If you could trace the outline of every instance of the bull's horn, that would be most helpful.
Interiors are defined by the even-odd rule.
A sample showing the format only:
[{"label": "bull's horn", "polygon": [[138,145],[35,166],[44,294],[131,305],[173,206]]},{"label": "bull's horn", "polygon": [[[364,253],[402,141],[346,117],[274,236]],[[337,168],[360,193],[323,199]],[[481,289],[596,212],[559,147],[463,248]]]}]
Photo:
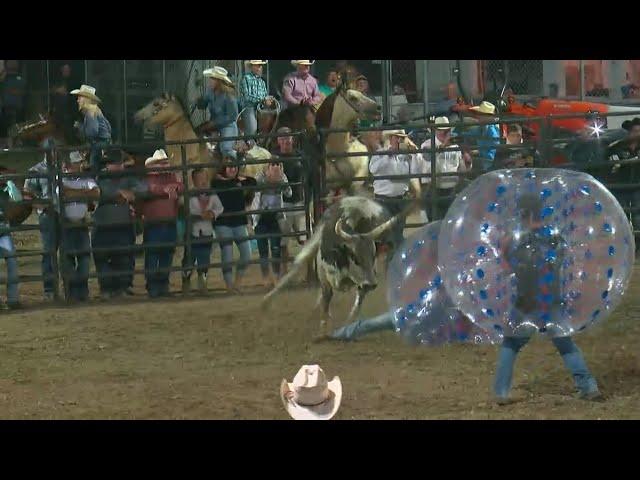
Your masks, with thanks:
[{"label": "bull's horn", "polygon": [[342,227],[343,217],[339,218],[335,225],[335,233],[341,238],[346,241],[353,241],[354,236],[344,231]]},{"label": "bull's horn", "polygon": [[374,240],[378,238],[388,230],[397,222],[398,218],[399,217],[395,216],[390,219],[375,228],[369,232],[365,234],[360,234],[364,238]]}]

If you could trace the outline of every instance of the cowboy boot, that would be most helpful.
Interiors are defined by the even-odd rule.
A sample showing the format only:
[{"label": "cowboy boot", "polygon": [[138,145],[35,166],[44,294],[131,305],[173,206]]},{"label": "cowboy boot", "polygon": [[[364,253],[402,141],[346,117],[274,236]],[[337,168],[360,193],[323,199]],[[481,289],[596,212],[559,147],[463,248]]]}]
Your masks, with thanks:
[{"label": "cowboy boot", "polygon": [[198,273],[198,289],[201,295],[202,294],[206,294],[208,291],[207,278],[207,274],[205,273]]},{"label": "cowboy boot", "polygon": [[191,280],[190,276],[187,276],[183,275],[182,278],[182,294],[186,294],[190,293],[191,289]]}]

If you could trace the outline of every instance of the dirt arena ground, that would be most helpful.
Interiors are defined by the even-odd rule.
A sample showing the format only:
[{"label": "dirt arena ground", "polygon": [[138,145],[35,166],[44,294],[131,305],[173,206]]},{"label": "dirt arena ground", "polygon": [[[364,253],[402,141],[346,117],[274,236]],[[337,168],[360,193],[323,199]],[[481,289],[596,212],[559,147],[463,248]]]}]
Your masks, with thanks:
[{"label": "dirt arena ground", "polygon": [[[265,290],[259,286],[258,267],[253,266],[245,295],[229,297],[222,293],[219,271],[213,273],[210,297],[171,298],[153,302],[144,297],[143,278],[136,278],[137,297],[116,302],[93,300],[91,304],[75,307],[42,305],[40,284],[30,283],[20,286],[26,310],[0,314],[0,419],[287,419],[277,391],[283,376],[290,380],[302,363],[319,362],[329,376],[340,375],[345,391],[338,419],[640,419],[640,301],[640,277],[636,274],[625,304],[604,324],[577,339],[607,398],[603,403],[590,403],[573,398],[573,384],[550,342],[534,341],[520,356],[514,381],[515,404],[499,407],[490,402],[490,388],[496,355],[496,347],[459,345],[436,348],[410,348],[391,332],[375,334],[351,344],[315,344],[310,341],[319,323],[312,311],[316,291],[296,289],[282,295],[270,313],[263,312],[258,303]],[[384,284],[368,298],[364,310],[365,315],[379,314],[385,307]],[[351,297],[338,296],[334,309],[336,319],[345,318]],[[21,260],[21,273],[38,273],[38,256]],[[18,237],[23,246],[37,240],[36,232]],[[175,274],[174,290],[180,288]]]}]

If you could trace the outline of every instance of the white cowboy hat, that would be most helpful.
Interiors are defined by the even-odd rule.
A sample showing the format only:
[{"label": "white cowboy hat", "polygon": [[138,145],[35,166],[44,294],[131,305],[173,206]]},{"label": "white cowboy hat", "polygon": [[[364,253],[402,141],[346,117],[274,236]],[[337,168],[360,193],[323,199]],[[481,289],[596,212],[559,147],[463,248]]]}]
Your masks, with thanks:
[{"label": "white cowboy hat", "polygon": [[255,144],[251,149],[246,152],[245,157],[246,160],[254,161],[261,160],[268,160],[273,158],[272,154],[267,150]]},{"label": "white cowboy hat", "polygon": [[314,64],[315,62],[315,60],[291,60],[291,63],[293,66],[304,65],[310,66]]},{"label": "white cowboy hat", "polygon": [[410,135],[406,134],[406,133],[404,129],[400,129],[402,130],[388,130],[383,132],[383,136],[387,137],[390,136],[408,137]]},{"label": "white cowboy hat", "polygon": [[485,101],[483,101],[479,106],[471,107],[470,106],[469,110],[484,114],[491,114],[491,115],[495,114],[496,108],[492,103]]},{"label": "white cowboy hat", "polygon": [[436,118],[434,122],[436,126],[435,128],[438,130],[449,130],[452,128],[449,121],[448,117],[444,116],[441,116]]},{"label": "white cowboy hat", "polygon": [[223,81],[229,84],[233,85],[233,83],[228,76],[228,71],[222,67],[216,66],[209,69],[205,69],[203,72],[204,77],[218,79]]},{"label": "white cowboy hat", "polygon": [[303,365],[294,378],[292,383],[287,383],[286,378],[282,380],[280,391],[281,398],[288,413],[294,420],[330,420],[337,412],[341,403],[342,393],[342,385],[340,379],[336,376],[329,382],[319,365]]},{"label": "white cowboy hat", "polygon": [[168,160],[168,157],[166,153],[163,149],[159,149],[154,152],[153,156],[146,159],[145,162],[145,166],[147,166],[160,162],[167,160]]},{"label": "white cowboy hat", "polygon": [[74,164],[81,163],[84,159],[83,155],[78,151],[71,151],[69,154],[69,163]]},{"label": "white cowboy hat", "polygon": [[247,60],[244,62],[248,65],[266,65],[268,62],[268,60]]},{"label": "white cowboy hat", "polygon": [[95,95],[96,89],[93,87],[86,85],[80,85],[82,86],[78,89],[73,90],[69,93],[72,95],[76,95],[85,97],[93,100],[97,102],[101,102],[100,98]]}]

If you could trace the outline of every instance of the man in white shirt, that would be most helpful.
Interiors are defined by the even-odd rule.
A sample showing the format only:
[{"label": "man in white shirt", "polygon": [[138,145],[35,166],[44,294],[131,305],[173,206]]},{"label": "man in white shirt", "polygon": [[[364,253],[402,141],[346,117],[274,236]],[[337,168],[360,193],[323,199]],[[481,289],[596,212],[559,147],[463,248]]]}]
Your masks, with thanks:
[{"label": "man in white shirt", "polygon": [[[411,169],[412,155],[401,153],[400,146],[404,139],[408,137],[404,130],[393,130],[385,133],[389,136],[389,145],[388,150],[398,152],[393,154],[373,155],[369,163],[369,171],[374,176],[373,187],[375,199],[385,207],[386,207],[391,215],[395,215],[401,212],[407,203],[410,186],[409,178],[395,179],[376,179],[380,176],[403,175],[409,175]],[[393,249],[397,248],[404,240],[403,233],[405,221],[401,219],[390,232],[390,240],[393,244]],[[389,253],[387,260],[392,257]]]},{"label": "man in white shirt", "polygon": [[[436,174],[465,172],[467,170],[462,150],[448,150],[452,148],[458,148],[458,145],[451,144],[451,129],[448,118],[443,116],[435,118],[435,147],[437,151],[435,155],[436,169]],[[459,182],[459,178],[456,174],[451,176],[438,176],[436,181],[438,202],[438,211],[435,218],[441,218],[452,202],[456,187]],[[432,152],[423,152],[413,156],[412,173],[428,174],[432,173],[431,166]],[[430,214],[431,198],[431,178],[427,177],[421,179],[421,183],[430,188],[424,188],[425,211]],[[421,150],[431,148],[431,138],[428,138],[421,146]]]},{"label": "man in white shirt", "polygon": [[93,200],[97,201],[100,197],[100,190],[95,180],[86,176],[74,176],[81,172],[83,157],[80,152],[74,151],[69,154],[69,158],[65,163],[65,174],[74,174],[62,178],[62,190],[59,195],[63,220],[62,225],[61,246],[61,264],[65,289],[65,296],[68,301],[86,301],[88,297],[88,280],[90,257],[90,240],[88,228],[84,220],[88,212],[88,202]]}]

